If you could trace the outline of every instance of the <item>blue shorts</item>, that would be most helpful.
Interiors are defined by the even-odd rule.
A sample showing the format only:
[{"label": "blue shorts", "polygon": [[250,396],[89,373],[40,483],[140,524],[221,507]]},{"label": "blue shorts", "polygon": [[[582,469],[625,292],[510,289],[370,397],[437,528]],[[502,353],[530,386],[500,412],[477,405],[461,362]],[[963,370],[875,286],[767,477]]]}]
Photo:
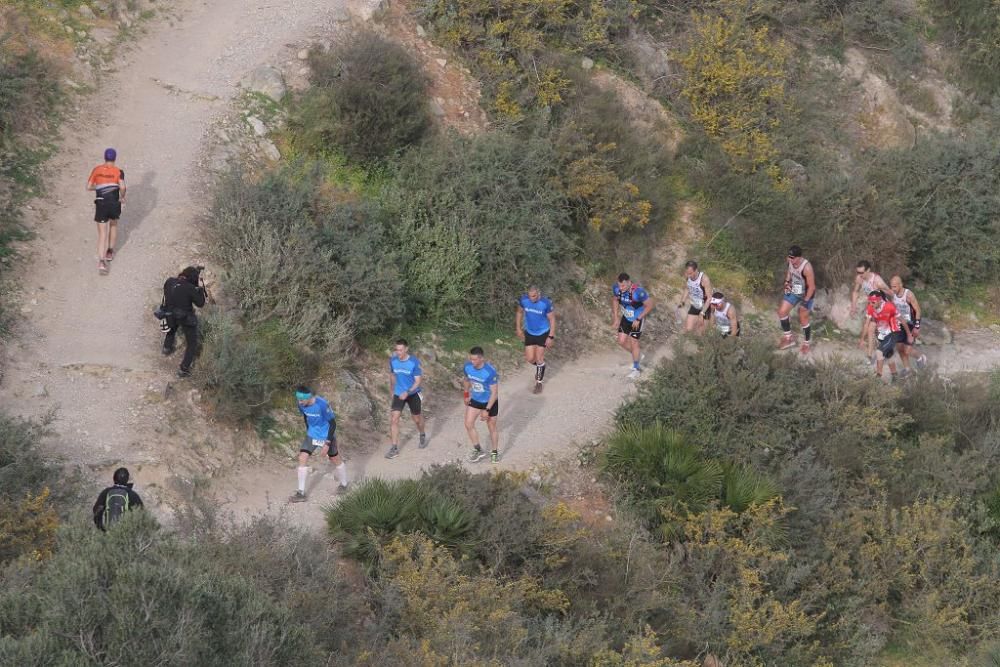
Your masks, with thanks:
[{"label": "blue shorts", "polygon": [[814,302],[814,297],[805,302],[802,296],[789,293],[784,295],[784,301],[794,306],[797,306],[811,312]]}]

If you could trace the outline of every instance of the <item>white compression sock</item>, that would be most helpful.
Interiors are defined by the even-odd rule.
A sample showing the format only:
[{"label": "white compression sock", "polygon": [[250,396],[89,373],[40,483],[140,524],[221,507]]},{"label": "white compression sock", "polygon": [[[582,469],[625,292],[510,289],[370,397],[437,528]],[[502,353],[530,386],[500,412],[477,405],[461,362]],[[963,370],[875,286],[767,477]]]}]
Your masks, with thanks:
[{"label": "white compression sock", "polygon": [[348,482],[347,478],[346,463],[342,463],[334,468],[336,474],[340,485],[342,486],[346,486]]},{"label": "white compression sock", "polygon": [[308,476],[309,470],[308,466],[300,466],[297,468],[298,486],[298,490],[304,493],[306,484],[306,480]]}]

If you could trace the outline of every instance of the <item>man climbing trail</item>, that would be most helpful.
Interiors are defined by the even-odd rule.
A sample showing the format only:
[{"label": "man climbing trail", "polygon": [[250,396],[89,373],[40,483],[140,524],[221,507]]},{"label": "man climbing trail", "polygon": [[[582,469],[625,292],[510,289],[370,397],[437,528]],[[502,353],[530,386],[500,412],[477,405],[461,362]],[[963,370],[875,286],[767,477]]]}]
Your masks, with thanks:
[{"label": "man climbing trail", "polygon": [[552,301],[548,297],[544,297],[537,286],[533,285],[519,299],[515,317],[516,336],[525,343],[525,360],[536,367],[534,393],[541,393],[546,367],[544,355],[547,348],[551,347],[555,339],[556,324]]},{"label": "man climbing trail", "polygon": [[[880,275],[873,271],[871,263],[867,260],[861,260],[856,264],[854,284],[851,295],[850,315],[854,317],[857,312],[857,305],[859,293],[863,294],[865,300],[874,290],[880,290],[887,294],[890,292],[890,288],[885,282]],[[867,356],[873,365],[876,360],[874,354],[874,325],[866,313],[862,325],[862,337],[867,343]]]},{"label": "man climbing trail", "polygon": [[637,379],[642,372],[641,365],[642,357],[639,340],[642,334],[643,321],[656,306],[656,302],[641,285],[633,283],[627,273],[621,273],[612,289],[612,325],[616,330],[617,344],[632,355],[632,369],[628,376],[631,379]]},{"label": "man climbing trail", "polygon": [[677,309],[682,309],[686,303],[690,304],[685,316],[684,325],[685,332],[695,332],[704,333],[707,320],[709,316],[708,301],[708,295],[712,293],[711,282],[706,274],[698,270],[698,263],[692,259],[685,263],[685,275],[686,281],[684,295]]},{"label": "man climbing trail", "polygon": [[346,467],[339,452],[336,436],[336,415],[325,399],[314,394],[310,388],[301,385],[296,388],[295,395],[299,410],[303,417],[306,429],[306,435],[302,442],[298,456],[297,480],[298,484],[296,493],[290,498],[290,502],[304,502],[306,498],[306,482],[309,472],[308,461],[310,456],[317,451],[327,454],[329,462],[334,465],[334,470],[339,482],[339,491],[347,490],[348,483]]},{"label": "man climbing trail", "polygon": [[97,257],[99,274],[108,274],[110,263],[114,256],[114,250],[117,239],[117,228],[126,196],[126,188],[124,180],[124,171],[115,165],[117,154],[115,148],[107,148],[104,153],[104,163],[94,167],[87,181],[86,190],[95,192],[95,213],[94,220],[97,224],[98,237],[97,244]]},{"label": "man climbing trail", "polygon": [[716,291],[712,295],[709,305],[710,313],[714,318],[716,327],[723,338],[731,336],[740,337],[740,325],[738,313],[736,309],[730,302],[726,301],[723,292]]},{"label": "man climbing trail", "polygon": [[797,309],[799,322],[803,333],[803,342],[800,348],[800,353],[807,354],[810,350],[811,329],[810,324],[810,314],[813,307],[813,300],[816,288],[813,268],[809,261],[803,258],[801,248],[794,244],[789,250],[787,256],[788,264],[784,281],[784,295],[777,313],[783,334],[778,348],[782,350],[795,346],[789,318],[792,309]]},{"label": "man climbing trail", "polygon": [[[909,373],[911,369],[910,363],[913,346],[919,336],[921,320],[921,309],[918,301],[912,291],[905,287],[900,276],[896,275],[890,279],[890,287],[893,303],[898,313],[900,323],[906,325],[910,335],[909,341],[902,328],[897,335],[897,344],[896,348],[904,367],[900,372],[901,377]],[[919,368],[926,364],[926,356],[922,354],[914,360]]]},{"label": "man climbing trail", "polygon": [[100,530],[105,531],[122,518],[126,512],[142,507],[143,503],[138,493],[134,491],[129,470],[121,466],[113,472],[113,485],[103,490],[99,495],[92,509],[94,523]]},{"label": "man climbing trail", "polygon": [[495,368],[485,361],[483,348],[476,346],[470,350],[468,360],[464,366],[464,376],[463,380],[464,392],[463,396],[466,407],[464,420],[465,428],[473,448],[470,454],[470,462],[478,462],[487,456],[481,447],[478,433],[476,429],[476,420],[486,421],[490,436],[492,448],[490,456],[492,463],[498,463],[500,459],[498,445],[499,440],[497,423],[498,409],[498,374]]},{"label": "man climbing trail", "polygon": [[408,343],[404,338],[396,339],[394,351],[389,362],[391,403],[390,408],[390,447],[384,457],[389,459],[399,455],[399,424],[403,408],[408,406],[412,418],[419,432],[419,448],[426,448],[427,444],[421,398],[423,374],[419,359],[409,354]]},{"label": "man climbing trail", "polygon": [[[868,297],[868,306],[865,312],[872,322],[875,333],[876,347],[876,377],[882,377],[884,363],[887,359],[890,373],[890,381],[894,381],[896,376],[896,366],[893,357],[898,338],[897,333],[901,330],[905,332],[906,340],[912,344],[912,338],[909,332],[908,325],[900,323],[898,313],[894,305],[887,301],[885,293],[880,290],[873,290]],[[866,339],[862,338],[860,344],[864,344]]]}]

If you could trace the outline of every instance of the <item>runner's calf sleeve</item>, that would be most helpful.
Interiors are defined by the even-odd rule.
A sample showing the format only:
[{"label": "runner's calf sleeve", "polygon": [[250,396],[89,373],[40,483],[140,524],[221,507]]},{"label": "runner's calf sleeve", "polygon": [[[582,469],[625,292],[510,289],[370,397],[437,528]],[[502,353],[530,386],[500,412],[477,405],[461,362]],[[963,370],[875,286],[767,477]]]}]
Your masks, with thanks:
[{"label": "runner's calf sleeve", "polygon": [[335,473],[341,486],[347,486],[347,477],[346,464],[342,463],[334,467]]},{"label": "runner's calf sleeve", "polygon": [[543,361],[543,363],[537,365],[536,369],[537,373],[537,379],[543,381],[546,367],[546,365]]},{"label": "runner's calf sleeve", "polygon": [[805,341],[808,342],[810,341],[811,333],[811,325],[806,324],[802,329]]},{"label": "runner's calf sleeve", "polygon": [[787,333],[791,332],[790,322],[788,317],[780,318],[780,324],[783,332]]}]

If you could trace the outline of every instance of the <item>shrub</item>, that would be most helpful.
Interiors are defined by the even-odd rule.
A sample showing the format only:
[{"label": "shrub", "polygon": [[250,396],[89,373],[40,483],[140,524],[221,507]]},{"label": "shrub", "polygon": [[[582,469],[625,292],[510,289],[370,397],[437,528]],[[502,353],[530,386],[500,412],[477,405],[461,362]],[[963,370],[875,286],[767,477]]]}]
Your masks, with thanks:
[{"label": "shrub", "polygon": [[310,353],[294,345],[288,332],[279,321],[272,321],[244,328],[227,312],[209,314],[204,320],[204,348],[197,375],[200,385],[208,390],[210,400],[219,416],[231,419],[251,419],[266,412],[276,394],[286,393],[298,384],[308,382],[318,372],[318,360]]},{"label": "shrub", "polygon": [[295,143],[314,153],[325,154],[331,145],[344,152],[349,158],[366,162],[387,157],[420,140],[431,126],[427,100],[427,82],[420,67],[403,47],[369,31],[361,31],[339,43],[328,53],[314,48],[310,55],[313,86],[298,103],[292,116],[291,123]]},{"label": "shrub", "polygon": [[961,61],[960,73],[985,97],[993,96],[1000,88],[998,73],[1000,66],[1000,51],[996,48],[1000,37],[1000,8],[991,0],[929,0],[926,5],[937,26],[941,28],[944,36],[959,53]]},{"label": "shrub", "polygon": [[[248,539],[238,533],[232,544],[207,536],[198,542],[184,543],[161,531],[147,512],[132,512],[105,535],[83,521],[61,531],[56,554],[42,565],[31,565],[19,572],[20,585],[6,587],[0,594],[0,625],[5,629],[0,642],[0,661],[4,664],[101,664],[114,663],[171,665],[328,664],[329,653],[347,634],[339,628],[355,609],[338,584],[337,562],[316,540],[303,538],[288,530],[271,530],[271,540]],[[325,619],[339,618],[342,622],[314,625],[298,622],[308,612]],[[322,598],[314,593],[320,580],[325,588]],[[256,531],[253,525],[243,535]]]},{"label": "shrub", "polygon": [[[513,300],[527,283],[536,282],[555,292],[566,283],[562,270],[571,246],[565,232],[570,222],[565,199],[558,186],[558,161],[549,143],[540,139],[522,140],[499,131],[469,139],[451,136],[409,152],[395,167],[396,180],[389,198],[389,208],[403,219],[397,244],[405,248],[414,236],[421,250],[437,249],[426,256],[406,253],[401,256],[403,274],[412,277],[420,290],[407,299],[419,309],[410,316],[420,318],[446,313],[483,320],[508,317]],[[422,290],[450,284],[468,275],[471,283],[439,292]]]},{"label": "shrub", "polygon": [[718,141],[738,169],[751,172],[763,167],[776,179],[781,176],[775,164],[777,155],[773,133],[790,114],[791,110],[786,100],[787,71],[790,49],[783,40],[772,38],[766,26],[754,27],[748,19],[754,5],[748,0],[727,0],[720,3],[720,15],[698,14],[694,16],[694,32],[691,42],[678,58],[685,74],[681,95],[690,103],[690,113],[708,135]]}]

